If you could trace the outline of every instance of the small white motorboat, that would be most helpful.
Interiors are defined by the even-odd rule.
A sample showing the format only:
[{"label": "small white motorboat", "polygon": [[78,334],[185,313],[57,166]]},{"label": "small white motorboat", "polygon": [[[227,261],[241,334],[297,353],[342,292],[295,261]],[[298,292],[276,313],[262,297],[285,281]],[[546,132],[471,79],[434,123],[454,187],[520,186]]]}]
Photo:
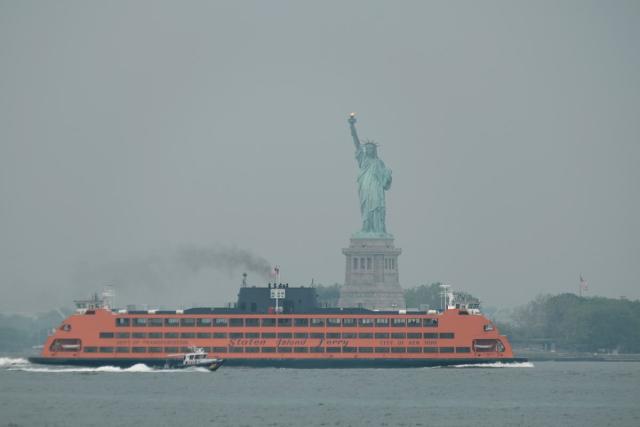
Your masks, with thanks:
[{"label": "small white motorboat", "polygon": [[182,356],[182,360],[176,359],[168,360],[165,366],[173,368],[180,367],[184,368],[191,367],[205,367],[211,371],[215,371],[224,364],[224,359],[216,358],[210,358],[206,352],[202,348],[194,347],[190,347],[190,352],[182,354],[168,355],[171,356]]}]

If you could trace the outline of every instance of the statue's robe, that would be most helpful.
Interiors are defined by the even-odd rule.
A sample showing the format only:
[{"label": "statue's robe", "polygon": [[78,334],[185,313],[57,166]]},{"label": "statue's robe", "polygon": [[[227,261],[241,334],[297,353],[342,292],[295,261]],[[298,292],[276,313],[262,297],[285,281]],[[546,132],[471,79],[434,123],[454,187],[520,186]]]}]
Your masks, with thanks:
[{"label": "statue's robe", "polygon": [[376,157],[375,158],[367,157],[364,149],[361,145],[356,152],[356,157],[360,170],[357,180],[362,220],[363,221],[362,232],[386,233],[385,218],[386,213],[385,196],[384,192],[390,188],[392,179],[391,174],[391,170],[387,168],[382,160]]}]

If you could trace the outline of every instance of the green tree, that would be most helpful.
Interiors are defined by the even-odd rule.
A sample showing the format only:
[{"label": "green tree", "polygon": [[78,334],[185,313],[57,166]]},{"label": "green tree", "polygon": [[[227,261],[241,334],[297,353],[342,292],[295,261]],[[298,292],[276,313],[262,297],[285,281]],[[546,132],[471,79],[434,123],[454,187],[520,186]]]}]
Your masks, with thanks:
[{"label": "green tree", "polygon": [[315,288],[318,302],[321,307],[337,307],[341,288],[340,284],[333,284],[335,285],[326,286],[318,284],[313,287]]},{"label": "green tree", "polygon": [[[404,291],[406,306],[410,308],[418,308],[422,306],[426,306],[430,309],[438,309],[442,308],[442,284],[439,282],[428,285],[421,285],[408,289]],[[459,291],[454,291],[454,298],[457,303],[476,303],[480,301],[477,298],[468,293]]]}]

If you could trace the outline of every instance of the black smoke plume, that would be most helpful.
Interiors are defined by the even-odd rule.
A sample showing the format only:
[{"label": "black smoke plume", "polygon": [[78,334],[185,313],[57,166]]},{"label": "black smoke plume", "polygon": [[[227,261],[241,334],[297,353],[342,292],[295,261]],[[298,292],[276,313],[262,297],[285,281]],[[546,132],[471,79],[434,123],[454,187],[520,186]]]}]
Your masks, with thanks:
[{"label": "black smoke plume", "polygon": [[224,273],[229,277],[244,272],[252,274],[256,281],[267,280],[270,276],[271,266],[267,260],[245,249],[220,245],[204,246],[189,245],[170,251],[118,260],[95,259],[83,261],[78,267],[74,276],[74,282],[82,288],[93,291],[107,285],[121,290],[146,288],[159,290],[179,288],[191,280],[195,279],[198,274],[207,270]]}]

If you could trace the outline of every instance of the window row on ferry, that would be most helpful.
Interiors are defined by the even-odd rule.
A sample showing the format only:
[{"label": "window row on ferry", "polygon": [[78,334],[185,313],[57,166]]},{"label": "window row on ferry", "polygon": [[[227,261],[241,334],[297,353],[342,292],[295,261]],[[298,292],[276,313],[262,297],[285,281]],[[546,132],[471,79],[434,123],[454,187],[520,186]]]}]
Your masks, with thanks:
[{"label": "window row on ferry", "polygon": [[[249,346],[245,347],[204,347],[203,350],[207,352],[220,353],[471,353],[471,347],[405,347],[401,346],[385,347],[339,347],[335,346],[319,347],[266,347]],[[191,352],[190,347],[161,347],[157,346],[147,347],[103,347],[87,346],[82,350],[86,353],[172,353]]]},{"label": "window row on ferry", "polygon": [[131,333],[127,332],[99,332],[99,338],[104,339],[175,339],[179,338],[186,339],[190,339],[195,338],[200,339],[241,338],[291,338],[304,339],[311,338],[334,339],[338,338],[347,339],[406,339],[453,339],[456,335],[452,332],[443,332],[439,333],[433,332],[419,333],[421,332],[396,332],[390,333],[386,332],[366,333],[344,332],[318,332],[314,333],[300,332],[293,333],[289,332],[264,332],[260,333],[256,332],[212,332],[214,333],[206,332],[164,332],[135,332]]},{"label": "window row on ferry", "polygon": [[377,327],[381,328],[392,327],[438,327],[438,318],[363,318],[358,319],[354,318],[248,318],[140,318],[128,318],[120,317],[115,319],[115,326],[120,327],[209,327],[335,327]]}]

